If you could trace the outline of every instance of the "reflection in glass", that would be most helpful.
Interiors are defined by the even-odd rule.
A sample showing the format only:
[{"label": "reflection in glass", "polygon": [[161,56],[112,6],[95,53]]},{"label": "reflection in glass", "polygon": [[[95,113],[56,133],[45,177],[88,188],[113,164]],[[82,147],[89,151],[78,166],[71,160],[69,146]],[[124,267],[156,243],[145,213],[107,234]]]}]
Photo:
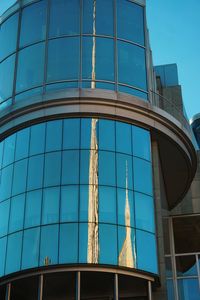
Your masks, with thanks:
[{"label": "reflection in glass", "polygon": [[16,134],[14,134],[5,139],[4,146],[4,150],[3,161],[2,166],[4,167],[9,164],[12,163],[13,163],[14,159],[15,148]]},{"label": "reflection in glass", "polygon": [[88,224],[86,223],[79,223],[79,263],[83,263],[87,262],[88,251],[87,246],[88,248]]},{"label": "reflection in glass", "polygon": [[[39,124],[32,126],[31,127],[30,144],[30,155],[32,155],[39,154],[44,152],[45,142],[45,135],[46,123],[41,123],[43,124]],[[38,143],[38,140],[40,140],[40,143]]]},{"label": "reflection in glass", "polygon": [[77,223],[73,224],[74,223],[70,224],[64,224],[60,225],[60,233],[59,252],[59,263],[77,263],[78,261],[78,225]]},{"label": "reflection in glass", "polygon": [[29,146],[30,128],[26,128],[26,129],[21,130],[17,132],[16,139],[16,145],[15,160],[18,160],[24,158],[28,156]]},{"label": "reflection in glass", "polygon": [[97,34],[114,36],[114,1],[112,0],[109,1],[105,0],[97,0],[96,3],[96,30]]},{"label": "reflection in glass", "polygon": [[102,264],[110,264],[117,265],[117,230],[116,226],[112,225],[104,224],[99,224],[99,245],[100,243],[99,250],[99,263]]},{"label": "reflection in glass", "polygon": [[2,170],[1,177],[0,194],[0,200],[4,200],[10,197],[11,195],[12,176],[13,170],[13,165],[10,165]]},{"label": "reflection in glass", "polygon": [[181,279],[183,280],[178,280],[178,288],[179,298],[182,300],[199,300],[200,296],[200,292],[198,279]]},{"label": "reflection in glass", "polygon": [[5,270],[5,274],[11,273],[19,270],[20,269],[21,257],[22,238],[22,232],[18,232],[14,234],[8,236],[7,250],[6,265]]},{"label": "reflection in glass", "polygon": [[45,226],[41,227],[40,249],[40,256],[39,265],[41,266],[45,266],[58,263],[58,225],[47,225],[49,226]]},{"label": "reflection in glass", "polygon": [[167,294],[168,300],[175,300],[174,291],[174,287],[173,280],[167,280]]},{"label": "reflection in glass", "polygon": [[78,222],[78,209],[79,191],[78,186],[72,185],[70,186],[65,186],[61,187],[61,201],[60,220],[62,222]]},{"label": "reflection in glass", "polygon": [[99,188],[99,222],[116,224],[116,192],[115,188],[111,187],[101,186]]},{"label": "reflection in glass", "polygon": [[126,201],[127,197],[128,197],[130,212],[130,226],[133,227],[134,227],[135,222],[134,221],[134,207],[133,192],[129,190],[125,189],[122,189],[118,188],[117,191],[117,198],[118,216],[118,224],[121,225],[126,226],[126,220],[125,216],[126,208]]},{"label": "reflection in glass", "polygon": [[46,130],[46,146],[45,151],[48,152],[52,151],[61,150],[62,144],[62,122],[61,120],[52,121],[48,122],[47,121]]},{"label": "reflection in glass", "polygon": [[197,276],[197,270],[196,257],[193,255],[188,255],[186,256],[176,256],[176,261],[177,277],[188,276]]},{"label": "reflection in glass", "polygon": [[9,57],[1,63],[0,64],[0,103],[12,96],[13,86],[14,75],[15,59],[15,55],[13,55]]},{"label": "reflection in glass", "polygon": [[42,224],[45,224],[58,223],[59,219],[59,208],[60,192],[60,188],[45,188],[43,192],[43,198],[42,217]]},{"label": "reflection in glass", "polygon": [[133,150],[133,155],[147,160],[151,161],[151,151],[150,144],[151,146],[150,136],[150,132],[142,128],[136,126],[132,126],[132,132]]},{"label": "reflection in glass", "polygon": [[82,222],[87,222],[88,220],[88,207],[89,191],[89,186],[87,185],[81,185],[80,188],[80,211],[79,220]]},{"label": "reflection in glass", "polygon": [[134,188],[137,192],[141,192],[147,194],[152,195],[152,167],[151,163],[141,159],[134,157],[133,160],[134,179]]},{"label": "reflection in glass", "polygon": [[154,207],[153,198],[143,194],[139,193],[135,193],[135,209],[136,223],[136,227],[140,229],[146,230],[151,232],[155,232],[155,228],[154,211]]},{"label": "reflection in glass", "polygon": [[40,228],[32,228],[34,229],[25,230],[24,232],[23,241],[22,260],[22,269],[30,268],[39,266],[38,265],[39,253],[39,246],[40,232]]},{"label": "reflection in glass", "polygon": [[63,127],[63,149],[79,149],[80,145],[80,119],[75,119],[75,118],[73,119],[68,119],[64,120]]},{"label": "reflection in glass", "polygon": [[116,122],[116,152],[120,152],[132,155],[131,135],[131,125],[129,124],[124,123],[120,122]]},{"label": "reflection in glass", "polygon": [[36,155],[38,156],[33,156],[29,158],[28,170],[27,189],[28,190],[32,190],[37,189],[42,187],[43,181],[43,175],[44,159],[44,155]]},{"label": "reflection in glass", "polygon": [[6,253],[7,237],[3,237],[5,238],[1,238],[0,241],[0,259],[1,257],[0,262],[0,276],[3,276],[4,275],[5,259]]},{"label": "reflection in glass", "polygon": [[23,228],[24,220],[24,216],[25,198],[25,194],[23,194],[12,198],[11,199],[10,215],[9,220],[9,232],[13,232],[18,230],[22,230]]},{"label": "reflection in glass", "polygon": [[26,159],[19,161],[14,164],[13,177],[12,194],[13,195],[17,195],[17,194],[25,192],[26,185],[27,171],[27,164],[28,160]]},{"label": "reflection in glass", "polygon": [[26,200],[25,219],[25,225],[24,223],[25,228],[36,226],[40,225],[41,215],[41,210],[42,194],[42,190],[35,190],[37,191],[28,192],[26,195]]},{"label": "reflection in glass", "polygon": [[99,149],[102,150],[115,151],[115,121],[99,119]]},{"label": "reflection in glass", "polygon": [[169,257],[165,257],[165,267],[166,277],[168,278],[172,278],[173,276],[172,265],[171,256]]},{"label": "reflection in glass", "polygon": [[116,182],[115,160],[115,153],[111,152],[103,151],[99,151],[99,184],[102,185],[106,185],[115,186]]},{"label": "reflection in glass", "polygon": [[117,186],[119,187],[126,188],[128,183],[128,189],[133,189],[133,185],[132,170],[132,157],[127,155],[117,153],[116,155],[117,171]]},{"label": "reflection in glass", "polygon": [[1,203],[0,204],[0,237],[1,237],[7,234],[8,228],[9,213],[10,205],[10,200],[6,200],[8,201],[5,201]]},{"label": "reflection in glass", "polygon": [[146,92],[143,92],[137,89],[135,89],[131,87],[124,85],[120,84],[122,85],[118,85],[118,91],[120,92],[129,94],[143,99],[144,100],[148,100],[148,96]]},{"label": "reflection in glass", "polygon": [[77,184],[79,181],[79,151],[77,150],[66,150],[68,151],[63,151],[62,166],[62,184]]},{"label": "reflection in glass", "polygon": [[61,152],[54,152],[50,153],[47,153],[45,156],[45,162],[44,179],[44,186],[53,186],[60,185],[61,167]]}]

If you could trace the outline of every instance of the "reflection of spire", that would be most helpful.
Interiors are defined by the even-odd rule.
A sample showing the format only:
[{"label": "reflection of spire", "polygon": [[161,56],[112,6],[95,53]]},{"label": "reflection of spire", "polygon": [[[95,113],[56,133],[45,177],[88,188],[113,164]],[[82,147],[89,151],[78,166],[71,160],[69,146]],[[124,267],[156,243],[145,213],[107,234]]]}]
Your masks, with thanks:
[{"label": "reflection of spire", "polygon": [[119,265],[129,267],[135,267],[136,256],[135,253],[135,246],[134,249],[134,255],[133,253],[131,235],[131,220],[130,207],[128,195],[128,173],[127,160],[126,162],[126,194],[125,213],[125,217],[126,235],[125,240],[124,240],[121,251],[119,255]]},{"label": "reflection of spire", "polygon": [[94,89],[95,87],[96,72],[95,68],[96,64],[96,0],[93,0],[93,33],[92,50],[92,75],[91,88]]},{"label": "reflection of spire", "polygon": [[88,263],[98,263],[99,248],[98,239],[98,145],[97,141],[96,128],[98,120],[96,119],[92,119],[91,130],[90,160],[89,171],[89,192],[88,215],[88,250],[87,259]]}]

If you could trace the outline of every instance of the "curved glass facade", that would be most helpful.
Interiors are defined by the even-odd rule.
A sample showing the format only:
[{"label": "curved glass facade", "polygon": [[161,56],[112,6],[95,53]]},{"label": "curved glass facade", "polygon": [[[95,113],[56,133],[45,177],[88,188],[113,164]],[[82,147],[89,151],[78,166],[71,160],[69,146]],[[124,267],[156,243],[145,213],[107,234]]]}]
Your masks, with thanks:
[{"label": "curved glass facade", "polygon": [[154,204],[152,190],[152,174],[150,133],[145,129],[121,122],[103,119],[79,118],[72,118],[45,122],[23,129],[8,137],[0,143],[1,162],[0,213],[0,276],[17,271],[40,266],[60,264],[84,263],[113,265],[134,268],[150,272],[157,273],[157,262],[154,215]]},{"label": "curved glass facade", "polygon": [[0,26],[0,95],[1,109],[36,94],[43,94],[49,91],[70,88],[95,88],[106,89],[128,93],[147,99],[147,90],[144,23],[144,7],[131,1],[121,0],[113,0],[109,1],[103,0],[41,0],[24,6],[4,20]]}]

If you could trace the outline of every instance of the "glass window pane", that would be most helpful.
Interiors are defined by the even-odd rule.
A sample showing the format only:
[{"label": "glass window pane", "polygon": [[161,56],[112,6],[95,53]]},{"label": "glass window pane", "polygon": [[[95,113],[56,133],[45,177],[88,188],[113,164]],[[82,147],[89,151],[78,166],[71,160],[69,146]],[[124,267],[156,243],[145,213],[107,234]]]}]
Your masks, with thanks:
[{"label": "glass window pane", "polygon": [[134,45],[120,41],[118,41],[118,79],[120,83],[123,83],[131,85],[145,90],[147,89],[146,74],[145,55],[145,51],[144,49]]},{"label": "glass window pane", "polygon": [[63,137],[63,149],[79,149],[80,147],[80,119],[67,119],[69,120],[64,120]]},{"label": "glass window pane", "polygon": [[9,164],[12,163],[13,163],[14,160],[15,148],[16,134],[14,134],[5,139],[4,146],[3,165],[2,163],[3,168],[4,167]]},{"label": "glass window pane", "polygon": [[1,63],[0,64],[0,103],[12,96],[13,88],[14,73],[15,63],[15,55],[13,55],[9,57]]},{"label": "glass window pane", "polygon": [[[157,274],[158,272],[157,261],[157,257],[156,244],[155,237],[153,234],[138,230],[136,230],[136,235],[137,255],[137,268],[146,271]],[[148,247],[144,247],[144,245],[148,245]]]},{"label": "glass window pane", "polygon": [[8,236],[7,253],[6,264],[5,273],[7,274],[15,272],[20,270],[21,259],[22,243],[22,232],[19,232]]},{"label": "glass window pane", "polygon": [[[45,133],[46,123],[41,123],[43,124],[39,124],[32,126],[31,127],[30,145],[30,155],[32,155],[39,154],[44,152],[45,142]],[[41,142],[39,143],[38,144],[38,139]]]},{"label": "glass window pane", "polygon": [[[96,39],[95,38],[83,37],[82,40],[82,78],[85,79],[91,79],[92,77],[92,73],[94,70],[95,69],[94,66],[92,68],[92,49],[94,49]],[[90,82],[89,88],[91,88],[91,84]]]},{"label": "glass window pane", "polygon": [[155,222],[154,209],[154,205],[153,198],[143,194],[137,193],[135,193],[135,209],[136,223],[136,227],[140,229],[146,230],[151,232],[155,232]]},{"label": "glass window pane", "polygon": [[133,41],[140,44],[144,45],[144,26],[143,7],[134,3],[131,1],[121,0],[117,0],[117,28],[118,38],[122,38],[124,39]]},{"label": "glass window pane", "polygon": [[133,150],[133,155],[150,161],[151,159],[151,151],[150,147],[151,143],[150,138],[150,132],[142,128],[134,126],[132,126],[132,132]]},{"label": "glass window pane", "polygon": [[3,155],[4,147],[4,141],[0,142],[0,170],[2,166]]},{"label": "glass window pane", "polygon": [[106,150],[115,151],[115,123],[114,121],[106,120],[99,120],[99,148],[102,150]]},{"label": "glass window pane", "polygon": [[26,200],[25,220],[25,225],[24,223],[25,228],[39,225],[40,224],[41,214],[41,207],[42,195],[42,191],[40,190],[35,190],[37,191],[29,192],[27,193]]},{"label": "glass window pane", "polygon": [[152,195],[152,167],[150,163],[141,159],[135,158],[133,158],[133,162],[134,178],[134,188],[136,191],[151,195]]},{"label": "glass window pane", "polygon": [[19,94],[15,95],[15,102],[18,103],[22,101],[23,100],[30,101],[30,103],[42,101],[42,99],[43,87],[40,87],[36,88],[31,88],[31,89],[24,92],[22,92]]},{"label": "glass window pane", "polygon": [[96,3],[96,33],[99,34],[105,35],[109,35],[113,36],[114,34],[114,5],[113,0],[108,1],[106,0],[97,0]]},{"label": "glass window pane", "polygon": [[88,223],[79,223],[79,263],[87,263],[88,247]]},{"label": "glass window pane", "polygon": [[81,150],[80,165],[80,184],[88,184],[89,182],[89,161],[90,151],[86,150]]},{"label": "glass window pane", "polygon": [[99,151],[99,184],[102,185],[108,185],[115,186],[116,182],[115,162],[115,153],[103,151]]},{"label": "glass window pane", "polygon": [[51,226],[47,226],[41,227],[41,231],[40,250],[40,260],[39,265],[42,266],[46,265],[57,264],[58,262],[58,225],[49,225]]},{"label": "glass window pane", "polygon": [[119,266],[134,268],[136,268],[136,250],[135,237],[135,233],[134,229],[129,227],[125,227],[119,226],[118,229],[118,252],[119,250],[118,257],[118,262]]},{"label": "glass window pane", "polygon": [[1,203],[0,204],[0,237],[1,237],[7,234],[8,228],[9,213],[10,205],[10,200],[6,200],[8,201],[5,201]]},{"label": "glass window pane", "polygon": [[19,92],[42,84],[43,82],[44,68],[44,55],[45,51],[44,43],[41,43],[28,47],[24,49],[19,52],[18,67],[17,73],[16,92]]},{"label": "glass window pane", "polygon": [[59,219],[59,208],[60,192],[60,188],[47,188],[49,189],[44,189],[43,195],[43,199],[42,218],[42,224],[58,223]]},{"label": "glass window pane", "polygon": [[78,220],[78,209],[79,191],[78,186],[67,186],[61,188],[61,210],[60,221],[63,222],[77,222]]},{"label": "glass window pane", "polygon": [[30,128],[26,128],[26,129],[21,130],[17,132],[16,141],[16,145],[15,160],[18,160],[24,158],[28,156],[29,144]]},{"label": "glass window pane", "polygon": [[43,183],[43,171],[44,159],[44,155],[38,155],[29,158],[28,171],[28,177],[27,186],[27,190],[31,190],[41,188]]},{"label": "glass window pane", "polygon": [[7,237],[3,237],[5,238],[1,238],[0,241],[0,276],[3,276],[4,274],[5,261],[6,251]]},{"label": "glass window pane", "polygon": [[148,96],[147,93],[141,91],[124,85],[118,85],[118,91],[123,93],[127,93],[132,95],[143,99],[144,100],[148,100]]},{"label": "glass window pane", "polygon": [[25,192],[26,188],[27,170],[27,159],[26,159],[19,161],[14,164],[13,177],[12,195],[16,195]]},{"label": "glass window pane", "polygon": [[116,265],[117,263],[117,233],[116,226],[109,225],[105,224],[99,224],[99,236],[100,246],[99,259],[99,263],[106,264],[112,264]]},{"label": "glass window pane", "polygon": [[27,44],[33,43],[44,39],[46,34],[46,28],[47,4],[46,0],[44,0],[39,2],[32,5],[30,5],[23,9],[22,14],[21,24],[20,39],[20,45],[21,47]]},{"label": "glass window pane", "polygon": [[60,239],[59,258],[59,263],[77,263],[78,261],[78,224],[64,224],[60,225]]},{"label": "glass window pane", "polygon": [[0,46],[1,44],[0,51],[0,60],[2,60],[2,59],[16,50],[17,35],[18,25],[18,13],[16,13],[3,23],[0,27]]},{"label": "glass window pane", "polygon": [[4,200],[10,197],[11,196],[12,178],[13,169],[13,165],[10,165],[2,170],[1,178],[0,193],[0,200]]},{"label": "glass window pane", "polygon": [[10,296],[10,300],[28,300],[26,299],[32,300],[36,300],[38,299],[39,281],[39,276],[30,276],[32,277],[22,278],[21,278],[12,282],[12,286]]},{"label": "glass window pane", "polygon": [[118,211],[118,224],[121,225],[134,227],[134,207],[133,192],[129,190],[121,189],[117,189]]},{"label": "glass window pane", "polygon": [[176,263],[177,277],[188,276],[197,276],[197,270],[196,257],[193,255],[189,255],[187,256],[176,256]]},{"label": "glass window pane", "polygon": [[49,41],[48,56],[48,64],[47,81],[50,82],[54,81],[74,79],[78,79],[79,67],[79,57],[80,39],[77,37],[69,37],[67,38],[57,39]]},{"label": "glass window pane", "polygon": [[59,152],[55,152],[53,153],[49,153],[45,155],[45,167],[44,182],[44,186],[53,186],[60,185],[61,164],[61,153]]},{"label": "glass window pane", "polygon": [[93,17],[95,14],[95,1],[91,0],[84,0],[83,3],[83,8],[82,27],[83,33],[93,33],[94,30],[93,25]]},{"label": "glass window pane", "polygon": [[60,120],[56,121],[47,122],[46,127],[46,152],[54,151],[59,150],[61,150],[62,144],[62,121]]},{"label": "glass window pane", "polygon": [[174,287],[173,280],[167,280],[167,292],[168,300],[175,300],[174,291]]},{"label": "glass window pane", "polygon": [[105,187],[99,187],[99,222],[108,223],[116,223],[116,192],[115,188]]},{"label": "glass window pane", "polygon": [[132,157],[127,155],[117,153],[116,155],[117,165],[117,186],[120,187],[128,189],[133,189],[133,185],[132,166]]},{"label": "glass window pane", "polygon": [[116,151],[128,154],[132,154],[131,136],[131,125],[124,123],[120,122],[116,122]]},{"label": "glass window pane", "polygon": [[51,37],[54,36],[71,35],[78,34],[80,29],[79,19],[80,17],[80,4],[79,0],[51,0],[50,5],[51,8],[50,13],[50,25],[49,34]]},{"label": "glass window pane", "polygon": [[[92,128],[91,127],[92,119],[88,119],[84,118],[82,119],[81,120],[81,149],[91,149],[91,132]],[[98,135],[97,130],[99,129],[96,127],[95,126],[96,132],[95,131],[97,137]]]},{"label": "glass window pane", "polygon": [[9,232],[13,232],[15,231],[22,230],[23,229],[24,219],[24,214],[25,198],[25,194],[24,194],[11,198],[11,204],[9,222]]},{"label": "glass window pane", "polygon": [[40,232],[40,228],[32,228],[34,229],[26,230],[24,231],[23,244],[22,264],[22,269],[24,269],[36,267],[38,266],[39,252],[39,246]]},{"label": "glass window pane", "polygon": [[198,300],[200,297],[200,291],[199,286],[198,279],[185,279],[181,280],[178,280],[178,287],[179,299],[184,300]]},{"label": "glass window pane", "polygon": [[81,185],[80,188],[80,213],[79,217],[80,221],[88,222],[88,209],[89,193],[89,186],[87,185]]},{"label": "glass window pane", "polygon": [[62,185],[67,184],[78,184],[79,182],[79,151],[73,150],[68,150],[63,152],[62,171]]},{"label": "glass window pane", "polygon": [[54,83],[46,85],[46,92],[53,92],[59,90],[64,90],[70,88],[78,88],[78,81],[70,81],[66,82]]}]

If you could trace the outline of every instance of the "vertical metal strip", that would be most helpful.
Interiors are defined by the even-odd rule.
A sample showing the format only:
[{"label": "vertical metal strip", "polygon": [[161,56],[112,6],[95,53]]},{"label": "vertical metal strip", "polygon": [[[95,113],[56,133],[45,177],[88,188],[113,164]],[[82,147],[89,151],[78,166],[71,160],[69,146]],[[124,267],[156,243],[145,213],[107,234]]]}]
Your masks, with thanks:
[{"label": "vertical metal strip", "polygon": [[76,300],[80,300],[80,294],[81,280],[81,274],[79,270],[76,274]]},{"label": "vertical metal strip", "polygon": [[154,299],[152,297],[152,286],[151,281],[148,281],[148,299],[150,300]]},{"label": "vertical metal strip", "polygon": [[117,300],[119,299],[118,282],[118,274],[115,274],[114,277],[114,299]]},{"label": "vertical metal strip", "polygon": [[42,300],[43,296],[43,279],[44,281],[43,275],[40,275],[39,277],[39,281],[38,296],[38,300]]},{"label": "vertical metal strip", "polygon": [[10,300],[11,294],[11,283],[9,283],[6,288],[6,300]]}]

